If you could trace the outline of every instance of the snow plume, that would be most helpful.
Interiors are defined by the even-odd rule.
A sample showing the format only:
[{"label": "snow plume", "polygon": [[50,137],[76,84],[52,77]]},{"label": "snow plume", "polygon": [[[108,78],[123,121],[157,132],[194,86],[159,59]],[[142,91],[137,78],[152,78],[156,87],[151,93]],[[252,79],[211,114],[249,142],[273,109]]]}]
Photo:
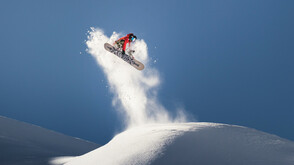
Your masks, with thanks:
[{"label": "snow plume", "polygon": [[98,64],[104,72],[107,78],[111,91],[114,95],[112,104],[125,115],[125,123],[128,127],[150,123],[184,122],[186,119],[184,115],[174,118],[171,117],[166,110],[157,100],[157,91],[156,89],[160,83],[160,78],[156,69],[152,68],[148,65],[149,60],[146,43],[142,40],[138,39],[132,46],[131,49],[136,50],[134,57],[145,65],[145,69],[143,71],[139,71],[109,52],[104,49],[104,43],[108,42],[111,44],[122,35],[115,32],[112,35],[109,39],[100,29],[91,28],[89,32],[88,39],[86,43],[88,47],[88,53],[92,55],[96,59]]}]

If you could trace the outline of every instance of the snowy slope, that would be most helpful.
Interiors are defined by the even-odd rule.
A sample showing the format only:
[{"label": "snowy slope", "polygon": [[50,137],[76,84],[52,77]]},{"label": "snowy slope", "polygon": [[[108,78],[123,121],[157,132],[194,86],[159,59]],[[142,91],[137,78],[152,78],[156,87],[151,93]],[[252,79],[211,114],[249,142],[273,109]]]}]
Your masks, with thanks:
[{"label": "snowy slope", "polygon": [[122,119],[127,128],[126,130],[116,136],[107,144],[82,156],[66,158],[57,158],[53,163],[57,164],[74,165],[147,165],[215,165],[294,165],[294,143],[278,137],[248,128],[223,124],[207,123],[185,123],[188,117],[183,110],[177,111],[177,115],[171,115],[167,109],[161,104],[157,98],[157,90],[161,79],[158,71],[152,67],[148,53],[148,47],[144,40],[138,39],[133,45],[132,49],[136,50],[134,57],[143,63],[147,67],[142,71],[136,70],[104,49],[104,43],[112,43],[122,35],[114,32],[110,37],[106,36],[102,30],[98,28],[91,28],[86,42],[88,49],[88,53],[94,57],[98,65],[105,74],[110,92],[114,95],[112,105],[122,114]]},{"label": "snowy slope", "polygon": [[244,127],[230,125],[210,123],[182,123],[180,124],[159,124],[145,125],[133,128],[121,133],[116,136],[107,144],[99,148],[84,155],[66,160],[65,165],[95,165],[99,164],[108,165],[143,165],[147,164],[158,165],[177,165],[181,164],[190,165],[211,165],[215,164],[222,165],[294,165],[294,143],[276,136],[265,133],[252,129]]},{"label": "snowy slope", "polygon": [[52,131],[33,125],[0,116],[0,165],[19,165],[17,164],[25,165],[44,165],[49,164],[49,160],[54,157],[59,156],[76,155],[80,155],[90,151],[99,147],[99,145],[79,139],[68,136]]}]

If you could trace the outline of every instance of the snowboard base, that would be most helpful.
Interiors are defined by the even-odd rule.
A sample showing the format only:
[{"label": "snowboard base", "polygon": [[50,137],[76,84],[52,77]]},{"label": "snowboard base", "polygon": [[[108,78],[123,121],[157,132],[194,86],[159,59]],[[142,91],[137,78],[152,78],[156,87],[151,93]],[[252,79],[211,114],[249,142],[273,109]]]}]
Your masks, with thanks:
[{"label": "snowboard base", "polygon": [[105,43],[104,46],[105,49],[110,52],[114,54],[125,61],[126,62],[128,63],[135,68],[139,70],[143,70],[144,69],[144,65],[140,62],[133,58],[129,55],[125,54],[123,55],[121,51],[110,44],[109,43]]}]

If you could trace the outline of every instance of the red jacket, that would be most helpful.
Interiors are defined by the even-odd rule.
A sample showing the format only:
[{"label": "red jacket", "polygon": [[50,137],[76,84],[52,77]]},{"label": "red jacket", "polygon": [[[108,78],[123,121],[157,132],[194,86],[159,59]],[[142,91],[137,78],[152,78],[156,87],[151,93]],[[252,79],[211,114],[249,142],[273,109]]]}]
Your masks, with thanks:
[{"label": "red jacket", "polygon": [[123,40],[125,41],[123,45],[122,50],[125,51],[127,43],[128,43],[130,47],[131,40],[130,42],[130,37],[129,36],[134,34],[131,33],[129,34],[126,35],[126,36],[119,39],[116,41]]}]

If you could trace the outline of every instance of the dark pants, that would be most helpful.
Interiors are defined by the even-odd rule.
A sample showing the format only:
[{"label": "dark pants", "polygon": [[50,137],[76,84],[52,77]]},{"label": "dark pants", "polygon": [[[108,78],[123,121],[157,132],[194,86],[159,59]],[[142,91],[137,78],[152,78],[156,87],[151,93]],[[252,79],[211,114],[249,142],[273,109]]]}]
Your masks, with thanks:
[{"label": "dark pants", "polygon": [[122,48],[123,45],[125,41],[124,40],[120,40],[115,42],[117,44],[118,48]]}]

